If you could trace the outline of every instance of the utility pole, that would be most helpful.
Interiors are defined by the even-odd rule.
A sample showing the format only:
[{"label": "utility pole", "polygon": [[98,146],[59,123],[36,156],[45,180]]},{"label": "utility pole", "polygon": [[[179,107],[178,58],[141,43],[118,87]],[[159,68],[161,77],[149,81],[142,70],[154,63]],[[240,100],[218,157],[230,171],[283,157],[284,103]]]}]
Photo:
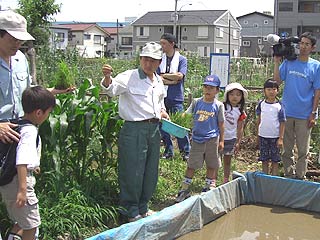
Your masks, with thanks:
[{"label": "utility pole", "polygon": [[174,22],[173,35],[177,36],[176,35],[177,31],[176,32],[177,26],[177,4],[178,0],[175,0],[175,5],[174,18]]},{"label": "utility pole", "polygon": [[231,45],[230,47],[231,43],[231,21],[229,17],[228,24],[228,30],[229,34],[228,41],[228,52],[230,56],[230,49]]},{"label": "utility pole", "polygon": [[116,41],[115,56],[118,57],[117,54],[118,56],[119,48],[119,25],[118,18],[116,24],[117,24],[116,27],[116,34],[117,32]]}]

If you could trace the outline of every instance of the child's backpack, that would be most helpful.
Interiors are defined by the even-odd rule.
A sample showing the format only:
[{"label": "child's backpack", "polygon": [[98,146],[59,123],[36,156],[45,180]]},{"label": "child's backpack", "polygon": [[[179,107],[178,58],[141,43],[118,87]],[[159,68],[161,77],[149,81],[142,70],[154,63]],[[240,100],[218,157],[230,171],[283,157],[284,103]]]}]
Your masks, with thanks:
[{"label": "child's backpack", "polygon": [[[9,184],[17,173],[16,164],[16,150],[18,143],[19,142],[6,143],[2,143],[4,142],[0,141],[0,186],[3,186]],[[21,119],[13,119],[9,122],[14,123],[19,125],[14,130],[19,133],[20,133],[20,131],[23,126],[32,124],[29,120]],[[39,139],[39,135],[37,137],[36,144],[38,147]]]}]

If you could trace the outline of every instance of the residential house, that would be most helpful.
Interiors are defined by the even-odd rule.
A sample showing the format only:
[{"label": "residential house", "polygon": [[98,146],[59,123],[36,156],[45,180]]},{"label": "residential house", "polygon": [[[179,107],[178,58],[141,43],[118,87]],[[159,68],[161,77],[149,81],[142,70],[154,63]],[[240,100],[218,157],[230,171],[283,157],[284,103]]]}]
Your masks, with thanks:
[{"label": "residential house", "polygon": [[132,27],[129,22],[125,21],[126,22],[98,22],[96,23],[100,26],[110,34],[110,41],[108,42],[108,46],[106,54],[106,56],[125,58],[133,56],[132,55]]},{"label": "residential house", "polygon": [[50,27],[51,33],[50,40],[49,38],[50,45],[52,48],[62,50],[66,50],[68,46],[68,39],[70,28],[62,26],[56,25]]},{"label": "residential house", "polygon": [[[275,31],[278,35],[283,36],[298,36],[302,33],[307,31],[312,33],[317,38],[317,42],[320,42],[320,0],[275,0],[275,10],[274,8],[275,16]],[[317,48],[316,51],[320,52],[320,44],[317,44]]]},{"label": "residential house", "polygon": [[133,29],[133,38],[132,40],[133,50],[138,52],[146,42],[153,41],[159,42],[160,38],[163,33],[173,33],[175,24],[177,32],[175,34],[178,40],[178,46],[185,51],[197,52],[200,56],[205,57],[210,56],[210,53],[230,53],[231,56],[239,56],[240,44],[240,34],[241,26],[228,10],[193,10],[191,11],[178,11],[176,21],[174,21],[175,12],[171,11],[163,11],[149,12],[142,16],[132,23]]},{"label": "residential house", "polygon": [[267,40],[267,35],[273,33],[274,33],[274,18],[271,14],[266,12],[262,13],[256,11],[251,13],[250,13],[237,17],[238,21],[241,26],[241,38],[240,57],[257,57],[272,56],[272,48],[271,44]]},{"label": "residential house", "polygon": [[52,26],[54,27],[60,27],[69,28],[69,36],[68,47],[76,47],[78,50],[80,55],[86,58],[104,57],[107,50],[107,41],[110,37],[110,34],[105,30],[95,23],[73,23],[71,24],[62,24]]}]

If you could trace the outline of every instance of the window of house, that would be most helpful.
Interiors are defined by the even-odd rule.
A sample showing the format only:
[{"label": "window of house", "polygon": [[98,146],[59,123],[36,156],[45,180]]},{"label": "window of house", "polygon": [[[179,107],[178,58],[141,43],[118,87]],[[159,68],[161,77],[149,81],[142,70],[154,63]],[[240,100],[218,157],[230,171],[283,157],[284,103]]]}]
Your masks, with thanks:
[{"label": "window of house", "polygon": [[243,24],[247,25],[248,24],[248,20],[244,20],[243,23]]},{"label": "window of house", "polygon": [[262,44],[262,39],[260,38],[258,38],[258,44]]},{"label": "window of house", "polygon": [[187,27],[184,27],[183,30],[185,32],[187,32]]},{"label": "window of house", "polygon": [[223,38],[223,28],[219,27],[217,27],[216,30],[216,37]]},{"label": "window of house", "polygon": [[268,24],[268,20],[264,20],[264,24],[267,25]]},{"label": "window of house", "polygon": [[233,56],[232,54],[233,57],[238,57],[239,53],[240,52],[236,49],[233,49],[232,52]]},{"label": "window of house", "polygon": [[263,41],[267,41],[267,37],[263,37]]},{"label": "window of house", "polygon": [[254,23],[253,26],[254,28],[258,28],[259,27],[258,23]]},{"label": "window of house", "polygon": [[239,31],[235,29],[233,29],[232,33],[233,39],[238,39],[239,37]]},{"label": "window of house", "polygon": [[89,34],[84,34],[84,40],[90,40],[91,39],[91,35]]},{"label": "window of house", "polygon": [[198,29],[198,37],[205,38],[209,37],[208,36],[208,26],[199,26]]},{"label": "window of house", "polygon": [[162,32],[162,28],[159,28],[159,32]]},{"label": "window of house", "polygon": [[293,10],[293,2],[283,2],[279,3],[279,12],[292,12]]},{"label": "window of house", "polygon": [[198,53],[200,57],[206,57],[210,56],[210,47],[204,46],[199,46],[198,49]]},{"label": "window of house", "polygon": [[94,44],[101,44],[101,35],[94,35]]},{"label": "window of house", "polygon": [[124,45],[132,45],[132,37],[122,37],[121,40],[121,44]]},{"label": "window of house", "polygon": [[223,49],[221,48],[216,48],[216,53],[223,53]]},{"label": "window of house", "polygon": [[136,35],[142,37],[148,37],[149,35],[149,27],[137,27]]},{"label": "window of house", "polygon": [[246,47],[250,47],[251,43],[250,45],[250,41],[243,41],[242,44],[242,46]]},{"label": "window of house", "polygon": [[318,1],[299,1],[298,10],[298,12],[315,13],[319,13],[320,11],[320,2]]},{"label": "window of house", "polygon": [[64,32],[57,32],[56,35],[56,41],[60,42],[64,42],[65,34]]}]

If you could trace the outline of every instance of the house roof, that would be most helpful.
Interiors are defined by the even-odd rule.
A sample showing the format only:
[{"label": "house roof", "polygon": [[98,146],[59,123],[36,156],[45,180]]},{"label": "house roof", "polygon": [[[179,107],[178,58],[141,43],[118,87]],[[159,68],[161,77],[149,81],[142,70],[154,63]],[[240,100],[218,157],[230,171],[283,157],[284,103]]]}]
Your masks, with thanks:
[{"label": "house roof", "polygon": [[118,30],[116,29],[118,28],[116,27],[102,27],[103,29],[112,35],[117,34],[117,31],[118,31],[119,31],[119,27]]},{"label": "house roof", "polygon": [[237,19],[242,19],[240,18],[246,17],[252,15],[258,15],[272,19],[275,17],[273,16],[268,14],[255,11],[256,12],[252,12],[241,16],[237,17]]},{"label": "house roof", "polygon": [[70,24],[65,24],[53,25],[53,27],[59,26],[62,27],[69,28],[71,32],[72,31],[87,31],[92,28],[96,27],[97,28],[103,32],[107,35],[110,35],[110,33],[106,30],[98,25],[94,23],[74,23]]},{"label": "house roof", "polygon": [[[179,17],[178,22],[180,24],[198,25],[201,24],[207,25],[208,24],[214,24],[215,21],[219,19],[222,15],[229,10],[191,10],[189,11],[180,11],[177,13]],[[132,25],[164,25],[173,24],[174,20],[174,11],[154,11],[152,12],[148,12],[144,15],[132,23]]]},{"label": "house roof", "polygon": [[57,25],[51,25],[50,28],[53,29],[61,29],[70,30],[70,28],[68,27]]}]

